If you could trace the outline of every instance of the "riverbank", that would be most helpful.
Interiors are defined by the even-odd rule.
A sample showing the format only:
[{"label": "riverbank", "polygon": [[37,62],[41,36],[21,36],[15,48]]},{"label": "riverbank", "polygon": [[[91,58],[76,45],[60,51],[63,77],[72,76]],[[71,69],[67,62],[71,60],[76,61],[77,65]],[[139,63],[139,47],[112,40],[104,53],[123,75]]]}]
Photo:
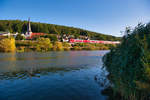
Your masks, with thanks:
[{"label": "riverbank", "polygon": [[[15,42],[14,38],[12,42],[12,38],[5,38],[1,40],[0,40],[1,42],[0,47],[6,47],[4,48],[0,48],[1,49],[0,51],[3,52],[12,52],[10,51],[17,52],[25,52],[34,51],[41,52],[56,51],[60,51],[77,50],[110,50],[108,49],[112,48],[117,46],[113,44],[104,44],[88,43],[79,43],[71,44],[67,42],[59,42],[57,41],[53,42],[53,41],[51,42],[49,38],[39,38],[35,40],[16,40]],[[13,47],[12,49],[10,45],[14,46]],[[4,42],[8,41],[7,42],[7,43]],[[11,50],[6,50],[9,49]],[[10,43],[12,44],[9,44]]]},{"label": "riverbank", "polygon": [[35,41],[29,42],[31,41],[18,41],[20,42],[16,42],[16,44],[17,52],[21,52],[36,51],[40,52],[53,51],[63,51],[76,50],[80,50],[78,51],[83,50],[108,50],[113,47],[115,47],[115,45],[110,45],[98,44],[82,43],[77,43],[73,45],[69,44],[71,43],[63,42],[53,42],[49,45],[51,45],[48,49],[46,45],[45,47],[43,43],[43,47],[40,43],[40,45]]}]

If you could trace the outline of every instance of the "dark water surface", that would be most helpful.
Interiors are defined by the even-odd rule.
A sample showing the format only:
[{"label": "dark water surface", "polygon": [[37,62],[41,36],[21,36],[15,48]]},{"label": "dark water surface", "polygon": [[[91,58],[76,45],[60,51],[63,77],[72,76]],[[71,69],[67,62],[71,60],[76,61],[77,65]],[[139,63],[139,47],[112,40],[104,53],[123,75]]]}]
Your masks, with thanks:
[{"label": "dark water surface", "polygon": [[99,74],[99,77],[104,77],[100,75],[102,72],[101,68],[102,66],[102,56],[109,51],[65,51],[63,52],[55,52],[39,53],[35,52],[23,53],[18,53],[14,54],[10,53],[0,53],[0,100],[106,100],[106,97],[101,94],[101,90],[103,89],[95,80],[95,76]]}]

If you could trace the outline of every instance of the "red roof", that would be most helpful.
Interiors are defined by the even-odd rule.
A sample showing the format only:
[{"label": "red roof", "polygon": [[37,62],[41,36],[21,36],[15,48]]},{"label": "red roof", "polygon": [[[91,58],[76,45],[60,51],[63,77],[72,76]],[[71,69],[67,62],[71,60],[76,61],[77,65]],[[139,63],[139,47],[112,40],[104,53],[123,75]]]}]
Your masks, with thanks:
[{"label": "red roof", "polygon": [[42,36],[47,34],[45,33],[31,33],[31,36],[26,38],[27,39],[31,39],[35,36]]},{"label": "red roof", "polygon": [[45,35],[45,33],[32,33],[31,36],[36,35]]}]

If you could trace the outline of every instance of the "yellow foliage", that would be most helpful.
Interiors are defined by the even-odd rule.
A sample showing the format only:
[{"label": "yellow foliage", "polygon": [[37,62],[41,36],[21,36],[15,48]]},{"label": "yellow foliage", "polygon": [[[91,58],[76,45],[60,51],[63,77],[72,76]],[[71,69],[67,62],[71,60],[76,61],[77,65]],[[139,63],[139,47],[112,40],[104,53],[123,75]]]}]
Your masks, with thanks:
[{"label": "yellow foliage", "polygon": [[34,45],[36,45],[36,50],[39,51],[47,51],[51,49],[52,47],[52,45],[49,38],[38,38],[36,43],[38,43]]},{"label": "yellow foliage", "polygon": [[13,38],[7,38],[0,40],[0,52],[15,52],[16,48],[15,43],[15,39]]},{"label": "yellow foliage", "polygon": [[70,46],[72,45],[66,42],[63,42],[63,46],[64,50],[70,50],[72,46]]},{"label": "yellow foliage", "polygon": [[56,50],[54,51],[59,50],[63,50],[63,46],[62,42],[55,42],[53,46],[53,50]]}]

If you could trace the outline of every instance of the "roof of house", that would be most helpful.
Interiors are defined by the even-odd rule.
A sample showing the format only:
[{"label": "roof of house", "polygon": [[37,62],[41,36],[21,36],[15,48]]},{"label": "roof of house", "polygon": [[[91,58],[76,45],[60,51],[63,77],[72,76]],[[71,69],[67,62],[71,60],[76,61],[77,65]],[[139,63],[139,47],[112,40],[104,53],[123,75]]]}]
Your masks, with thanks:
[{"label": "roof of house", "polygon": [[45,33],[33,33],[30,35],[45,35]]},{"label": "roof of house", "polygon": [[31,39],[36,36],[46,35],[46,33],[32,33],[31,36],[26,38],[27,39]]}]

